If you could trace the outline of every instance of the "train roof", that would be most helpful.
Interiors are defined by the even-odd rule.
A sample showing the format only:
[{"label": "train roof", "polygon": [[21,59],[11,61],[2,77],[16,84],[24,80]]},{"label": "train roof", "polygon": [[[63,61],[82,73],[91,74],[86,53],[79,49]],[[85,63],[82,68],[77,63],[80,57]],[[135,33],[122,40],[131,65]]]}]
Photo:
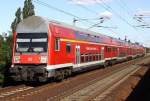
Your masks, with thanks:
[{"label": "train roof", "polygon": [[[111,38],[113,38],[108,36],[107,36],[100,33],[99,33],[92,31],[81,28],[71,25],[61,22],[54,20],[50,20],[44,17],[38,16],[33,16],[29,17],[25,19],[21,22],[18,24],[17,28],[16,32],[17,30],[17,33],[24,32],[29,32],[27,31],[32,30],[32,32],[37,32],[35,31],[40,32],[47,32],[48,30],[47,31],[48,24],[51,24],[59,26],[68,28],[72,29],[76,31],[78,31],[89,34],[99,36],[105,36]],[[38,29],[40,30],[37,30]]]},{"label": "train roof", "polygon": [[107,39],[111,39],[114,43],[118,43],[118,45],[121,44],[119,45],[129,46],[133,46],[133,44],[123,41],[125,40],[120,40],[116,38],[111,37],[106,35],[103,35],[103,34],[88,30],[81,28],[79,28],[75,26],[71,25],[61,22],[59,22],[55,20],[50,20],[44,17],[38,16],[32,16],[30,17],[29,17],[20,22],[17,26],[16,32],[19,33],[37,32],[48,32],[48,26],[49,24],[56,25],[58,26],[67,28],[72,29],[76,31],[77,31],[88,34],[102,37]]}]

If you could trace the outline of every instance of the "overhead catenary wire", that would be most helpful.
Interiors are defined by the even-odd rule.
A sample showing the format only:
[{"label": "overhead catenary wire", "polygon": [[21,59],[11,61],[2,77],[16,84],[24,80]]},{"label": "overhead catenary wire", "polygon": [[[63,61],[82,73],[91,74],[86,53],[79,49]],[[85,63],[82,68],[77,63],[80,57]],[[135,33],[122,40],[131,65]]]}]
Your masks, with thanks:
[{"label": "overhead catenary wire", "polygon": [[78,6],[88,11],[88,12],[95,13],[96,15],[100,14],[94,10],[90,9],[87,7],[80,4],[77,4],[77,6]]},{"label": "overhead catenary wire", "polygon": [[[122,0],[116,0],[116,3],[118,3],[120,7],[126,11],[129,17],[130,15],[132,18],[132,19],[134,19],[139,22],[144,24],[145,25],[149,26],[149,24],[145,22],[142,18],[147,18],[149,17],[140,16],[134,15],[135,16],[133,17],[132,17],[133,15],[130,14],[130,12],[133,12],[133,10],[127,6],[127,4]],[[136,25],[135,27],[137,27]],[[126,8],[127,8],[127,9],[126,10]]]},{"label": "overhead catenary wire", "polygon": [[[57,11],[65,14],[69,16],[71,16],[78,19],[83,19],[73,14],[61,9],[55,7],[40,0],[34,0],[34,2],[40,5],[45,6],[49,8]],[[83,21],[93,25],[90,21],[86,20],[82,20],[82,24],[83,22]],[[106,7],[109,12],[111,10]],[[133,26],[129,24],[129,23],[125,21],[127,23],[131,26],[133,27]],[[85,6],[84,8],[86,9]],[[92,10],[91,11],[92,13]],[[120,16],[120,18],[121,18],[121,17]],[[124,20],[124,19],[123,18],[123,20]]]},{"label": "overhead catenary wire", "polygon": [[[134,15],[133,19],[135,19],[137,22],[142,23],[147,26],[147,28],[149,28],[150,24],[144,21],[144,19],[143,18],[149,18],[149,16],[143,16],[143,15],[140,15],[138,16],[136,14]],[[120,2],[120,4],[122,4],[123,6],[122,6],[123,8],[126,9],[128,13],[130,13],[130,12],[135,12],[124,2],[124,0],[118,0]],[[142,27],[142,28],[145,28],[145,27]],[[137,26],[134,26],[137,27]],[[127,9],[126,8],[127,8]],[[130,14],[129,14],[130,15]]]},{"label": "overhead catenary wire", "polygon": [[[99,15],[99,13],[97,11],[89,9],[89,8],[80,4],[77,4],[77,6],[78,6],[89,12],[94,14]],[[97,25],[101,24],[101,22],[98,22],[99,23],[94,24],[88,28],[87,28],[88,31],[90,29],[97,26]],[[117,27],[107,27],[107,26],[102,26],[103,28],[109,28],[107,30],[109,30],[110,32],[112,32],[112,30],[111,31],[109,30],[110,28],[117,28]],[[112,21],[112,20],[110,19]],[[111,22],[112,23],[112,22]],[[112,25],[113,25],[113,24]],[[115,25],[116,26],[116,25]],[[113,33],[114,33],[114,32]],[[116,32],[115,33],[116,33]]]},{"label": "overhead catenary wire", "polygon": [[[89,12],[94,14],[99,15],[99,13],[97,11],[89,9],[89,8],[80,4],[76,5],[78,6]],[[101,27],[106,29],[111,32],[116,34],[118,32],[113,31],[112,28],[116,28],[115,29],[119,27],[113,27],[101,26]],[[88,28],[86,29],[88,30],[95,27],[100,27],[98,25],[102,23],[100,22],[97,23],[92,25]],[[110,19],[112,21],[111,24],[114,25],[112,23],[113,21],[114,20]],[[116,24],[115,26],[117,26]]]},{"label": "overhead catenary wire", "polygon": [[145,19],[149,19],[150,17],[150,16],[139,15],[135,15],[134,18],[134,19],[140,24],[135,27],[148,28],[150,27],[150,23],[145,21]]},{"label": "overhead catenary wire", "polygon": [[135,29],[134,26],[133,26],[125,19],[114,10],[108,5],[103,1],[102,2],[103,5],[102,5],[98,2],[96,1],[98,5],[111,12],[114,12],[115,15],[124,22],[131,27]]},{"label": "overhead catenary wire", "polygon": [[102,0],[102,5],[98,2],[95,0],[96,1],[98,5],[111,12],[111,11],[114,12],[114,13],[118,18],[124,22],[129,26],[132,28],[139,34],[139,32],[137,28],[133,25],[132,25],[125,19],[114,10]]},{"label": "overhead catenary wire", "polygon": [[[116,0],[116,2],[115,3],[119,5],[121,9],[123,9],[127,13],[127,16],[128,18],[135,19],[138,21],[145,24],[145,22],[142,21],[142,18],[141,21],[139,21],[139,19],[136,19],[136,17],[133,17],[134,14],[132,14],[133,13],[133,10],[126,5],[126,3],[123,0]],[[133,26],[135,30],[136,26]],[[131,12],[132,12],[132,13]],[[131,16],[131,17],[130,17]]]},{"label": "overhead catenary wire", "polygon": [[128,7],[127,4],[122,0],[116,0],[116,3],[118,3],[120,7],[126,11],[129,16],[132,16],[132,13],[130,13],[134,11],[130,8],[129,9],[129,5]]},{"label": "overhead catenary wire", "polygon": [[[34,0],[35,3],[45,6],[51,9],[53,9],[57,11],[65,14],[69,16],[71,16],[80,20],[80,19],[84,19],[80,21],[84,21],[92,25],[88,28],[87,29],[87,30],[95,26],[96,25],[100,24],[101,23],[103,22],[99,22],[95,24],[93,24],[89,21],[86,19],[81,18],[71,13],[65,11],[61,9],[55,7],[42,1],[38,0]],[[93,14],[92,10],[91,10],[86,7],[83,7],[81,8],[88,9],[89,12],[90,10]],[[96,18],[92,19],[90,20],[96,20],[94,19]],[[97,17],[96,19],[98,19]],[[81,5],[80,4],[80,6],[81,6]],[[95,13],[96,13],[96,12],[95,11]],[[97,14],[98,14],[98,13],[97,12]]]},{"label": "overhead catenary wire", "polygon": [[[34,0],[32,1],[38,4],[49,8],[64,14],[70,16],[74,18],[81,19],[82,19],[82,18],[71,13],[61,9],[55,7],[47,3],[40,0]],[[87,20],[83,20],[82,22],[83,24],[83,21],[89,24],[91,24],[91,22]],[[87,25],[87,24],[86,23],[86,25]]]},{"label": "overhead catenary wire", "polygon": [[71,13],[65,11],[61,9],[55,7],[42,1],[38,0],[34,0],[34,2],[42,5],[55,10],[70,16],[74,17],[79,18],[79,17]]}]

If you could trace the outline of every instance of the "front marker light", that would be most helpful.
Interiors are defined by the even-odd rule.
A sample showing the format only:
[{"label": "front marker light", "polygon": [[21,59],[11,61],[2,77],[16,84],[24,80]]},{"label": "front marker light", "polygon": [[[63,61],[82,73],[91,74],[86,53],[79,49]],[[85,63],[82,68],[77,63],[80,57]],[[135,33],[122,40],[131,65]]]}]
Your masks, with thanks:
[{"label": "front marker light", "polygon": [[20,61],[20,56],[15,56],[14,58],[14,62],[17,63],[21,62]]},{"label": "front marker light", "polygon": [[13,68],[14,66],[12,63],[11,67]]},{"label": "front marker light", "polygon": [[47,56],[41,56],[40,62],[43,63],[47,63]]}]

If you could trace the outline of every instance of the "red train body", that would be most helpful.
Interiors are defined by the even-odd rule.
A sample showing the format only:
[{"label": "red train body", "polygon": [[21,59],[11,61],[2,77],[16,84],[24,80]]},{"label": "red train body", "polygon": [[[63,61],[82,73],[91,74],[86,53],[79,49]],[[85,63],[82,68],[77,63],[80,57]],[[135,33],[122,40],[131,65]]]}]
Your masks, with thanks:
[{"label": "red train body", "polygon": [[110,37],[97,33],[91,31],[85,30],[72,26],[62,23],[54,21],[50,21],[41,17],[37,16],[33,16],[24,20],[18,24],[17,29],[15,34],[14,32],[14,43],[13,52],[12,65],[10,69],[10,73],[12,78],[17,81],[38,81],[43,82],[47,80],[48,78],[53,77],[59,79],[61,79],[65,76],[69,75],[73,72],[88,68],[92,68],[96,65],[105,65],[120,61],[127,59],[134,58],[143,55],[145,51],[143,47],[132,43],[130,43]]}]

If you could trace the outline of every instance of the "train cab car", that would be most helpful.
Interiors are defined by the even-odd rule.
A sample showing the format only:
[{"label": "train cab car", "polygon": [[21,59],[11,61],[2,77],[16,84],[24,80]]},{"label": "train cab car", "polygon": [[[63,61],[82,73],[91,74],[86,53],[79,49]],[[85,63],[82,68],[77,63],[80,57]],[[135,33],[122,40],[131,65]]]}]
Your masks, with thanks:
[{"label": "train cab car", "polygon": [[[14,41],[13,52],[12,65],[10,69],[10,73],[12,78],[16,81],[36,81],[45,82],[49,78],[55,78],[59,80],[63,79],[65,76],[69,76],[73,72],[79,71],[96,65],[105,65],[110,63],[113,61],[120,59],[125,58],[129,55],[142,54],[144,49],[140,46],[138,46],[140,51],[136,54],[135,48],[131,47],[127,52],[127,46],[129,47],[128,43],[126,47],[123,42],[121,42],[117,39],[103,35],[99,33],[94,32],[85,30],[80,28],[76,28],[75,26],[71,26],[60,22],[49,20],[45,18],[38,16],[32,16],[25,19],[17,25],[16,33],[15,31],[14,36]],[[133,49],[135,53],[131,54]]]}]

